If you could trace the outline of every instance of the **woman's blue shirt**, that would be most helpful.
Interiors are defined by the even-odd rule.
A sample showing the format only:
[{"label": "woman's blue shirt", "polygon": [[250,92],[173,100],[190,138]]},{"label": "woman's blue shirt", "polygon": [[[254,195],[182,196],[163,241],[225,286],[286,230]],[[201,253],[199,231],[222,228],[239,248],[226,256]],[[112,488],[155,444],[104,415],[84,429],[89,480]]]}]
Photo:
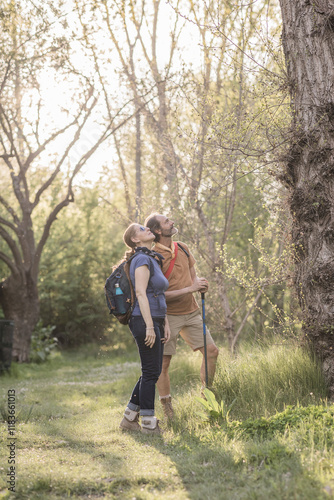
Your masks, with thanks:
[{"label": "woman's blue shirt", "polygon": [[[144,253],[138,252],[131,261],[130,268],[130,278],[135,291],[135,271],[138,267],[147,266],[150,271],[150,276],[146,292],[148,299],[152,318],[155,317],[165,317],[167,311],[167,307],[164,293],[167,289],[169,284],[168,280],[164,276],[157,260]],[[135,299],[134,308],[132,314],[134,316],[141,316],[141,312],[139,306],[137,298]]]}]

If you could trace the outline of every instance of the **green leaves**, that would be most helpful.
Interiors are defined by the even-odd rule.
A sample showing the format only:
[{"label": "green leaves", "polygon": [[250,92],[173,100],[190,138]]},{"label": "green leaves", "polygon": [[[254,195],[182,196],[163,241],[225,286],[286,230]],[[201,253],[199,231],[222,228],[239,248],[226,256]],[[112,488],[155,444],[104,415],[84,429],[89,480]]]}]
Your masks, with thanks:
[{"label": "green leaves", "polygon": [[284,411],[267,418],[263,417],[255,419],[249,418],[243,421],[233,420],[229,421],[229,414],[236,400],[236,398],[228,407],[222,399],[220,405],[217,401],[215,396],[212,391],[205,389],[203,391],[205,398],[196,397],[195,399],[201,404],[205,412],[198,411],[197,413],[204,421],[219,424],[225,427],[229,436],[233,438],[236,434],[253,438],[257,437],[266,438],[273,437],[276,433],[283,434],[288,430],[304,426],[306,431],[312,431],[315,440],[324,438],[329,446],[333,446],[333,434],[331,431],[334,425],[334,406],[330,407],[326,407],[319,405],[311,405],[307,407],[298,407],[288,406]]},{"label": "green leaves", "polygon": [[207,413],[199,412],[199,415],[203,417],[204,420],[216,420],[220,422],[228,422],[228,416],[232,408],[236,401],[236,398],[228,407],[222,399],[220,405],[217,401],[215,396],[213,392],[206,388],[203,391],[205,398],[195,397],[196,400],[203,406]]},{"label": "green leaves", "polygon": [[35,329],[31,338],[31,342],[30,359],[32,362],[39,363],[46,361],[52,351],[56,348],[58,344],[58,340],[52,334],[56,327],[52,326],[42,327],[42,321],[40,320],[37,325]]}]

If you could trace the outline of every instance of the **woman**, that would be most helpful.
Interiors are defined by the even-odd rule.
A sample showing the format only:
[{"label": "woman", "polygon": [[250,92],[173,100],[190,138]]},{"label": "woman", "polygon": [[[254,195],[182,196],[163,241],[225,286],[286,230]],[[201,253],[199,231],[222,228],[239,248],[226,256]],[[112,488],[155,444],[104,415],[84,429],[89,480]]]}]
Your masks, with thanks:
[{"label": "woman", "polygon": [[[162,257],[154,251],[150,250],[155,237],[151,230],[138,224],[131,224],[124,233],[123,238],[126,245],[132,249],[125,254],[126,259],[135,254],[131,261],[130,268],[130,278],[135,291],[136,297],[132,314],[129,322],[129,326],[137,345],[140,356],[142,374],[134,388],[120,425],[121,430],[137,430],[147,434],[161,434],[157,419],[154,415],[155,386],[161,372],[163,355],[163,343],[167,342],[170,336],[169,326],[166,317],[167,308],[164,293],[168,286],[168,281],[162,273],[160,264]],[[142,426],[139,425],[139,414],[142,418],[141,422]]]}]

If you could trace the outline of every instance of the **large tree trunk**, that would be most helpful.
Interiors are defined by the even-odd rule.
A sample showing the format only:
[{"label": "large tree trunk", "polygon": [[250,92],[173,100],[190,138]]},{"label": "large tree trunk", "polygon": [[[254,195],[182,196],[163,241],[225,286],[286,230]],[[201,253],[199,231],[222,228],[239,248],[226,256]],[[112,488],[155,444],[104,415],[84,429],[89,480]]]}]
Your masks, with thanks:
[{"label": "large tree trunk", "polygon": [[3,309],[6,318],[14,321],[14,331],[12,359],[21,362],[25,362],[29,361],[31,335],[38,321],[40,308],[39,305],[37,283],[28,273],[24,284],[18,277],[11,276],[0,285],[0,303]]},{"label": "large tree trunk", "polygon": [[290,207],[293,218],[293,240],[296,246],[296,265],[295,286],[304,315],[304,331],[316,352],[321,358],[331,397],[334,397],[334,3],[329,0],[308,1],[304,0],[280,0],[283,20],[283,42],[292,101],[294,137],[287,160],[286,170],[283,177],[291,192]]}]

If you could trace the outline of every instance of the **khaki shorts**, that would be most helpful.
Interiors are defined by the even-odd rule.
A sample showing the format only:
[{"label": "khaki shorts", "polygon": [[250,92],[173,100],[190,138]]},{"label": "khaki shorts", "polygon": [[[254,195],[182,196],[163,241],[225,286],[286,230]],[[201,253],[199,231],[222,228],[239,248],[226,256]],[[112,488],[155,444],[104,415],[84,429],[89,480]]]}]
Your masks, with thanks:
[{"label": "khaki shorts", "polygon": [[[191,348],[194,351],[204,346],[203,327],[202,318],[199,309],[189,314],[181,315],[167,315],[168,321],[170,326],[171,334],[169,341],[164,346],[164,355],[176,355],[176,345],[179,334]],[[207,345],[214,344],[214,342],[208,329],[206,327],[206,341]]]}]

